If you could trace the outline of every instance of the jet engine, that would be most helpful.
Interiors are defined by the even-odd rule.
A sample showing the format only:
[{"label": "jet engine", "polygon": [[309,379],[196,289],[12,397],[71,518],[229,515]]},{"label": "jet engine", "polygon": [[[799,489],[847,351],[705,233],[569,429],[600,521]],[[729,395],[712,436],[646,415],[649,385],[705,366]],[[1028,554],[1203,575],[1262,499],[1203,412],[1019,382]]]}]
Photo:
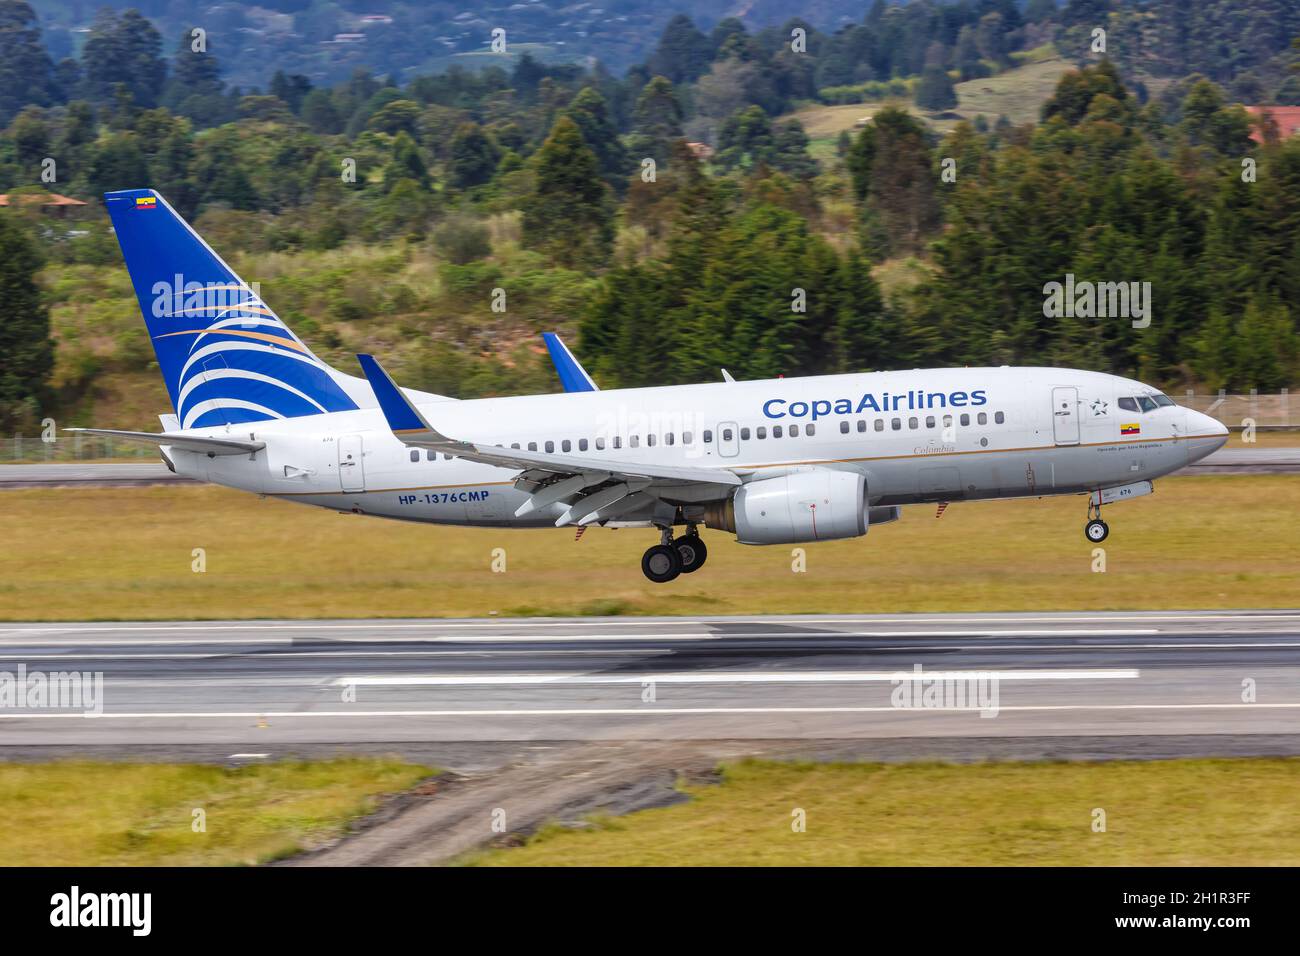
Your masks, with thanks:
[{"label": "jet engine", "polygon": [[856,472],[816,469],[745,483],[729,500],[709,505],[705,511],[705,526],[735,533],[739,542],[747,544],[786,544],[864,536],[868,527],[868,510],[865,497],[865,478]]}]

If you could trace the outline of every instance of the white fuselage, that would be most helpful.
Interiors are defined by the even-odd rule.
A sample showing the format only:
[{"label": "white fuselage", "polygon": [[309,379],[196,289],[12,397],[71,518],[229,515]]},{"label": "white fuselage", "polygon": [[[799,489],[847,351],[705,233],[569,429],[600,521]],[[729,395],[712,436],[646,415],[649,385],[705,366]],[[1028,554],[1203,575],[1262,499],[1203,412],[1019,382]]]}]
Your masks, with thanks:
[{"label": "white fuselage", "polygon": [[[438,402],[418,406],[428,421],[442,433],[458,440],[614,461],[733,469],[750,481],[819,466],[862,473],[871,505],[1081,493],[1131,484],[1166,475],[1220,448],[1228,433],[1214,419],[1169,403],[1146,411],[1122,409],[1120,400],[1160,393],[1129,379],[1087,371],[1005,367],[919,370]],[[244,490],[345,511],[432,523],[551,528],[565,505],[549,505],[517,519],[513,514],[529,495],[514,487],[515,471],[409,448],[391,433],[378,407],[199,430],[195,434],[252,438],[267,444],[256,454],[210,457],[173,448],[166,451],[178,473]]]}]

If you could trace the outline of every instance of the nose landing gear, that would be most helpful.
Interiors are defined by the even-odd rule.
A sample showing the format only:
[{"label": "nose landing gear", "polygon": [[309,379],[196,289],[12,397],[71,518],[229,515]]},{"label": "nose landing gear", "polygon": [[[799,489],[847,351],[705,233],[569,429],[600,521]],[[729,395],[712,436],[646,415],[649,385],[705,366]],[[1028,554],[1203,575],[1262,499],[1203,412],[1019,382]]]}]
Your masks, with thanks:
[{"label": "nose landing gear", "polygon": [[1095,501],[1096,496],[1090,496],[1088,513],[1089,519],[1085,526],[1085,535],[1090,542],[1099,543],[1105,540],[1109,533],[1109,527],[1101,518],[1101,505]]}]

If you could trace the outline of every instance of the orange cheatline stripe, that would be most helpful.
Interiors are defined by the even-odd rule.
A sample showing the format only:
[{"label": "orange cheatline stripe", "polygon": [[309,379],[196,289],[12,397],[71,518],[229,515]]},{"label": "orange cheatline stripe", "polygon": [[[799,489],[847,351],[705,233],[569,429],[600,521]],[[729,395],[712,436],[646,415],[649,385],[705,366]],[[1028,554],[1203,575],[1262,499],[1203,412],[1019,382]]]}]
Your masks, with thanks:
[{"label": "orange cheatline stripe", "polygon": [[230,335],[260,340],[282,345],[309,355],[307,348],[294,341],[267,333],[227,329],[196,329],[179,331],[162,334],[154,338],[161,338],[182,335],[198,335],[205,334]]}]

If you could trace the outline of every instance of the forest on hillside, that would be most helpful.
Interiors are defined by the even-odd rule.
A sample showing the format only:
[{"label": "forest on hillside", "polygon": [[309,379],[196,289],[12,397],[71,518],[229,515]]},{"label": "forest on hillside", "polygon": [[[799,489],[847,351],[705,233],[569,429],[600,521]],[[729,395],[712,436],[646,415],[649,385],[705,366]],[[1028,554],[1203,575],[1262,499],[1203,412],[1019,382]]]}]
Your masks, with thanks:
[{"label": "forest on hillside", "polygon": [[[1297,383],[1296,302],[1300,302],[1300,140],[1242,107],[1300,102],[1300,10],[1273,0],[1113,3],[1106,0],[875,3],[860,20],[826,33],[801,20],[753,31],[734,18],[702,30],[684,14],[670,19],[645,60],[623,71],[515,54],[506,65],[399,77],[376,62],[334,83],[279,69],[261,89],[230,85],[219,33],[198,49],[192,29],[165,39],[144,13],[101,11],[79,49],[48,50],[33,9],[22,0],[0,0],[0,188],[11,200],[0,212],[0,425],[28,430],[50,409],[76,419],[135,382],[166,403],[99,195],[108,190],[149,185],[168,198],[322,356],[344,367],[362,347],[384,352],[405,384],[465,397],[554,387],[534,344],[537,331],[560,328],[603,387],[711,380],[723,365],[739,378],[951,364],[1058,364],[1114,371],[1164,385],[1269,390]],[[1007,75],[1046,50],[1072,63],[1032,124],[981,115],[937,129],[963,80]],[[1045,285],[1070,275],[1084,282],[1151,283],[1151,324],[1139,330],[1125,318],[1045,314]],[[820,148],[794,113],[846,102],[872,104],[864,120]],[[20,198],[49,191],[90,204],[68,221]],[[1229,35],[1211,28],[1220,15],[1238,27]],[[1106,31],[1105,52],[1093,52],[1097,24]]]}]

